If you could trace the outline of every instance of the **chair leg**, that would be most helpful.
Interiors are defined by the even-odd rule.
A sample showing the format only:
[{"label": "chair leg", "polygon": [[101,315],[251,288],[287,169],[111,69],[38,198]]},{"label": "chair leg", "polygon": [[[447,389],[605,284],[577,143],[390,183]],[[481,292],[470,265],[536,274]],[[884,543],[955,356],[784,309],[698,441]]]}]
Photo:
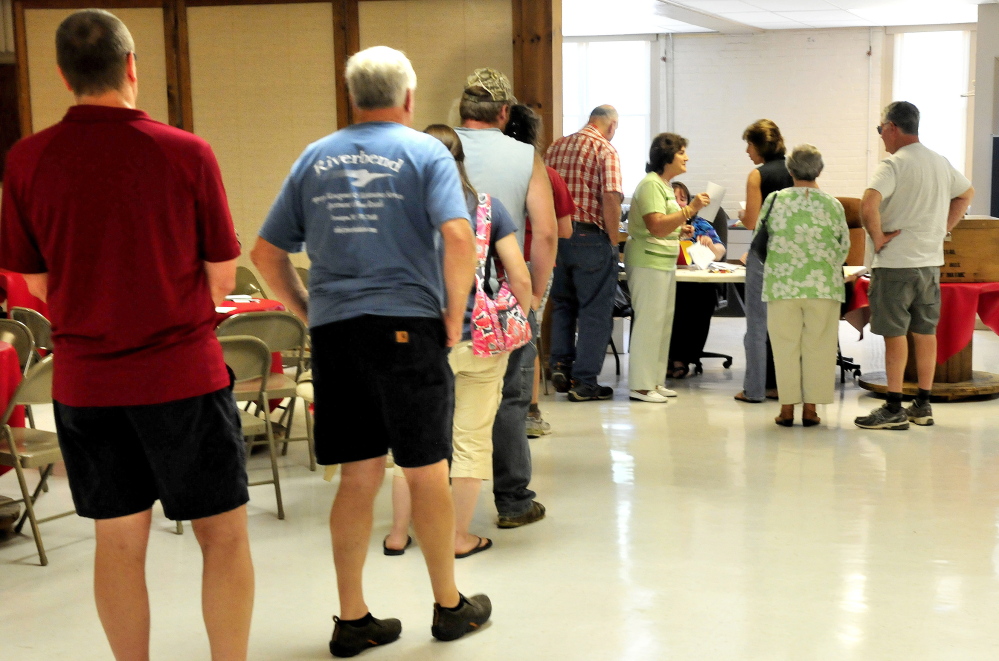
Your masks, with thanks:
[{"label": "chair leg", "polygon": [[45,567],[48,563],[47,558],[42,542],[37,520],[34,512],[32,499],[30,496],[22,467],[20,465],[19,461],[15,460],[15,469],[18,479],[26,509],[26,515],[30,522],[37,549],[40,559],[40,564]]},{"label": "chair leg", "polygon": [[[292,397],[281,416],[279,423],[284,425],[285,429],[285,439],[291,438],[292,434],[292,427],[296,398]],[[288,451],[289,444],[286,439],[282,446],[282,456],[286,456]]]},{"label": "chair leg", "polygon": [[183,525],[182,521],[177,520],[176,522],[175,520],[175,534],[179,535],[183,535],[184,531]]},{"label": "chair leg", "polygon": [[303,400],[306,427],[307,441],[309,450],[310,466],[310,471],[315,472],[316,468],[315,443],[314,442],[312,413],[309,402]]},{"label": "chair leg", "polygon": [[612,350],[614,356],[616,367],[616,375],[620,376],[621,372],[620,363],[620,359],[612,336],[610,342],[610,346]]},{"label": "chair leg", "polygon": [[278,471],[276,443],[273,434],[273,430],[270,418],[269,411],[265,411],[265,416],[266,434],[268,442],[272,473],[279,519],[285,519]]},{"label": "chair leg", "polygon": [[35,429],[35,423],[32,410],[29,405],[24,406],[25,415],[27,419],[30,428]]},{"label": "chair leg", "polygon": [[[40,475],[40,480],[34,491],[31,495],[31,501],[32,505],[36,502],[40,494],[44,489],[46,492],[47,481],[54,467],[53,463],[39,469]],[[14,529],[16,533],[20,533],[26,520],[27,514],[27,510],[17,524]]]}]

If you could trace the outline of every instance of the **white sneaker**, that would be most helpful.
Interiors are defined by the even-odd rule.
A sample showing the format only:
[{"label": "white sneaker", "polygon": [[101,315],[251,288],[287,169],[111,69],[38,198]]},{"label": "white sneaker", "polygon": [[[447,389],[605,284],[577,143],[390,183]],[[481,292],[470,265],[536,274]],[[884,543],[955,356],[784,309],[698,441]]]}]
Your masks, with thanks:
[{"label": "white sneaker", "polygon": [[669,389],[662,385],[656,385],[656,391],[657,393],[666,397],[676,397],[679,395],[676,391]]},{"label": "white sneaker", "polygon": [[651,390],[645,393],[643,393],[637,390],[631,390],[629,394],[630,399],[640,401],[655,403],[666,403],[668,398],[656,390]]}]

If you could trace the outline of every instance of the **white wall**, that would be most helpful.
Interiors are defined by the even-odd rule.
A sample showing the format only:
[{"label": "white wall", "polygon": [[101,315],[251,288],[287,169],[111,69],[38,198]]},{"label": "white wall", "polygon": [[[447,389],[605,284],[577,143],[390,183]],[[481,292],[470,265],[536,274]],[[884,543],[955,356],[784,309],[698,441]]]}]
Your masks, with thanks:
[{"label": "white wall", "polygon": [[979,6],[977,47],[975,57],[976,66],[974,106],[975,110],[972,182],[976,192],[971,210],[972,214],[988,214],[990,210],[992,158],[992,135],[999,135],[999,73],[999,30],[999,4],[984,4]]},{"label": "white wall", "polygon": [[805,142],[815,144],[823,154],[826,168],[818,184],[833,195],[859,197],[865,189],[869,174],[880,158],[880,144],[876,132],[881,96],[883,29],[866,28],[795,31],[775,31],[751,35],[677,35],[663,42],[666,60],[663,83],[673,117],[666,116],[660,129],[675,131],[688,139],[691,158],[686,175],[677,177],[697,193],[711,180],[729,189],[723,205],[732,217],[745,197],[745,179],[753,166],[745,152],[744,129],[759,118],[770,118],[781,128],[789,153],[794,145]]}]

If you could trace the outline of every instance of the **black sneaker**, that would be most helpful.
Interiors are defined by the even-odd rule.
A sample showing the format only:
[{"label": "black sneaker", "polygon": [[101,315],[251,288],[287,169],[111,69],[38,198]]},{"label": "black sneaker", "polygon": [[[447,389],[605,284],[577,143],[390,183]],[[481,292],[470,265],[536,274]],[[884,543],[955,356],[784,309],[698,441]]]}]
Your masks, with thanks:
[{"label": "black sneaker", "polygon": [[395,641],[399,638],[402,629],[400,620],[393,618],[382,620],[372,617],[370,622],[363,626],[356,626],[342,622],[338,617],[334,616],[335,626],[329,646],[331,654],[335,657],[352,657],[371,647],[388,644]]},{"label": "black sneaker", "polygon": [[909,428],[909,421],[905,411],[901,409],[897,412],[891,412],[886,404],[878,408],[871,411],[869,415],[855,418],[855,425],[862,428],[869,429],[904,430]]},{"label": "black sneaker", "polygon": [[540,520],[545,517],[546,509],[542,504],[536,501],[532,501],[531,507],[523,514],[516,516],[509,516],[499,515],[497,526],[500,528],[513,528],[523,526]]},{"label": "black sneaker", "polygon": [[569,390],[571,385],[570,378],[570,370],[564,365],[559,364],[552,367],[551,372],[551,380],[555,390],[558,393],[567,393]]},{"label": "black sneaker", "polygon": [[568,392],[568,401],[577,402],[599,400],[608,400],[613,398],[613,388],[596,384],[589,384],[574,382],[571,389]]},{"label": "black sneaker", "polygon": [[934,424],[934,420],[932,416],[932,407],[928,401],[919,406],[918,401],[913,401],[911,405],[905,409],[905,413],[908,420],[916,425],[925,426],[930,426]]},{"label": "black sneaker", "polygon": [[453,610],[443,607],[439,604],[434,603],[434,615],[432,627],[432,635],[440,641],[452,641],[476,630],[489,619],[491,612],[491,601],[484,593],[467,598],[460,594],[459,609]]}]

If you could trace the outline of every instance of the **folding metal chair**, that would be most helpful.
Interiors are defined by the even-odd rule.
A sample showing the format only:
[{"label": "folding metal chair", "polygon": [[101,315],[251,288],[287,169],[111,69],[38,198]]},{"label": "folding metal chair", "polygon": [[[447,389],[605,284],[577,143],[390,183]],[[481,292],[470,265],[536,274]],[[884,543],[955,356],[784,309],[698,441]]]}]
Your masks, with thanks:
[{"label": "folding metal chair", "polygon": [[[15,532],[20,532],[27,519],[30,523],[41,565],[46,566],[48,562],[39,530],[39,524],[74,514],[74,510],[40,519],[35,516],[34,505],[45,486],[55,463],[63,461],[56,432],[9,426],[8,421],[16,405],[38,405],[51,403],[53,357],[49,356],[29,368],[17,390],[3,413],[0,452],[0,465],[12,467],[16,473],[22,496],[16,503],[24,502],[26,511],[15,528]],[[38,467],[40,471],[40,480],[33,493],[29,491],[24,470]]]}]

